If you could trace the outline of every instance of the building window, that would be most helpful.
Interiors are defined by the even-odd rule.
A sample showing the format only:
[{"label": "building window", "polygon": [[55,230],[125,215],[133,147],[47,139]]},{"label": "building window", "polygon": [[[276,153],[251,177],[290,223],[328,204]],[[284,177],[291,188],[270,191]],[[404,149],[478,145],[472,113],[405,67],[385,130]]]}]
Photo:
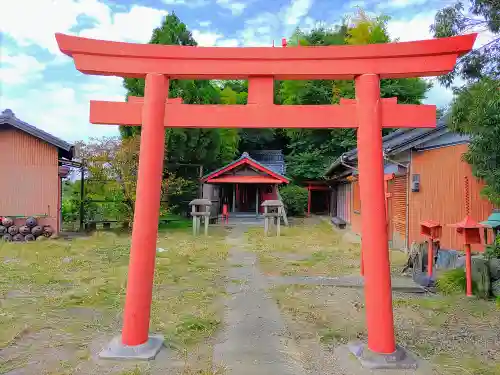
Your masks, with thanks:
[{"label": "building window", "polygon": [[352,182],[352,188],[353,212],[358,214],[361,213],[361,204],[360,197],[359,180]]}]

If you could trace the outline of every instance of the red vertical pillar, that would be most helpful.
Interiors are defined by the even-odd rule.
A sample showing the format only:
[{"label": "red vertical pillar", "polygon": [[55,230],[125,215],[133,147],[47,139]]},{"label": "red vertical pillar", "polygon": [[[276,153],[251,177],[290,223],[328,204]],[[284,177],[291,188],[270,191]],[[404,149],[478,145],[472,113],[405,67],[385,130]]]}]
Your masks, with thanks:
[{"label": "red vertical pillar", "polygon": [[308,199],[307,206],[308,204],[307,210],[307,214],[308,218],[310,216],[311,206],[311,186],[309,183],[308,188]]},{"label": "red vertical pillar", "polygon": [[429,237],[428,242],[429,240],[428,247],[428,276],[431,277],[432,277],[433,271],[434,255],[433,246],[433,238],[431,237]]},{"label": "red vertical pillar", "polygon": [[382,135],[380,87],[380,80],[377,74],[365,74],[355,78],[358,119],[358,160],[362,217],[362,253],[364,269],[366,316],[366,320],[368,335],[368,347],[371,351],[382,354],[389,354],[395,352],[395,345],[388,240],[385,209],[384,178],[382,143]]},{"label": "red vertical pillar", "polygon": [[472,289],[472,283],[471,266],[472,268],[471,261],[471,248],[470,244],[465,244],[466,256],[466,294],[469,298],[473,296]]},{"label": "red vertical pillar", "polygon": [[125,306],[122,340],[123,345],[133,346],[145,343],[148,339],[156,249],[156,243],[158,231],[157,225],[159,218],[165,139],[164,121],[166,100],[168,95],[168,78],[160,74],[148,74],[146,78],[144,102],[142,116],[142,127],[134,220]]},{"label": "red vertical pillar", "polygon": [[240,195],[239,184],[236,184],[235,187],[236,191],[235,195],[236,199],[236,208],[239,210],[237,211],[241,211],[240,202]]}]

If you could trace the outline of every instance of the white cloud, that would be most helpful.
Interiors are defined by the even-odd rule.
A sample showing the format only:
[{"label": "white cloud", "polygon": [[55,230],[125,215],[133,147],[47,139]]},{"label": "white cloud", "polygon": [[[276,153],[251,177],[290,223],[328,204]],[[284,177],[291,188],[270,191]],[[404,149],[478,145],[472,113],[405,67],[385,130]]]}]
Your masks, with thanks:
[{"label": "white cloud", "polygon": [[[397,18],[391,19],[388,23],[388,31],[392,39],[399,38],[399,41],[409,41],[431,39],[433,36],[430,30],[430,26],[434,23],[434,17],[436,13],[436,10],[428,10],[430,11],[420,13],[412,17],[406,18]],[[478,30],[479,34],[473,47],[477,48],[489,42],[495,38],[494,34],[488,31]]]},{"label": "white cloud", "polygon": [[366,7],[366,2],[363,0],[352,0],[350,1],[344,5],[344,8],[349,9],[357,7],[361,7],[362,8]]},{"label": "white cloud", "polygon": [[179,6],[180,5],[185,6],[191,8],[196,8],[208,5],[210,1],[206,0],[162,0],[163,3],[167,5],[175,5]]},{"label": "white cloud", "polygon": [[435,104],[438,108],[443,107],[449,104],[453,98],[453,92],[452,90],[440,85],[436,78],[430,78],[429,81],[433,82],[433,86],[427,93],[427,97],[422,101],[426,104]]},{"label": "white cloud", "polygon": [[247,5],[245,3],[232,0],[216,0],[216,3],[221,7],[227,9],[231,11],[232,15],[237,16],[242,14],[245,9]]},{"label": "white cloud", "polygon": [[[98,0],[19,0],[9,2],[9,6],[2,8],[2,21],[0,25],[1,30],[15,40],[17,44],[23,47],[37,45],[58,56],[59,51],[54,34],[58,32],[71,34],[71,29],[78,24],[77,18],[83,15],[94,19],[97,23],[94,27],[81,31],[82,36],[123,41],[130,41],[145,42],[149,39],[152,29],[160,23],[162,18],[166,15],[166,11],[140,6],[134,6],[128,11],[113,14],[109,6]],[[26,9],[31,9],[27,13]],[[18,21],[22,18],[22,22]]]},{"label": "white cloud", "polygon": [[[77,84],[70,81],[64,84],[52,83],[39,84],[36,79],[41,78],[45,67],[34,55],[21,54],[17,48],[12,49],[17,52],[6,51],[3,47],[0,77],[5,86],[1,99],[0,108],[11,108],[19,118],[66,140],[73,141],[91,136],[117,135],[117,127],[109,126],[96,126],[89,124],[89,99],[123,101],[125,94],[121,79],[114,77],[94,77],[86,76],[82,84]],[[103,2],[98,0],[19,0],[10,2],[8,7],[2,9],[1,31],[13,39],[17,47],[39,46],[54,55],[50,66],[58,65],[61,72],[61,81],[67,74],[74,75],[74,68],[64,65],[72,60],[59,51],[54,34],[58,32],[73,34],[72,29],[78,25],[78,17],[83,16],[93,19],[94,25],[80,31],[79,35],[93,38],[137,42],[148,42],[153,28],[160,24],[167,11],[141,6],[133,6],[129,9],[115,12]],[[21,14],[23,22],[19,22]]]},{"label": "white cloud", "polygon": [[244,46],[254,47],[255,46],[268,46],[272,45],[272,35],[276,34],[281,22],[279,16],[269,12],[264,12],[255,17],[245,21],[245,27],[239,33],[239,37],[242,41]]},{"label": "white cloud", "polygon": [[284,16],[284,20],[287,25],[293,25],[293,26],[297,25],[300,21],[309,11],[312,5],[313,0],[292,0],[291,4],[286,8]]},{"label": "white cloud", "polygon": [[388,0],[390,1],[378,3],[376,7],[379,10],[399,8],[403,8],[413,6],[422,5],[428,2],[430,0]]},{"label": "white cloud", "polygon": [[210,21],[202,21],[197,24],[201,27],[208,27],[213,23]]},{"label": "white cloud", "polygon": [[[388,22],[388,30],[391,38],[399,38],[400,42],[430,39],[433,37],[429,27],[434,22],[435,10],[430,11],[418,14],[414,17],[406,18],[393,19]],[[428,92],[427,97],[423,102],[430,104],[435,104],[440,108],[450,103],[453,98],[453,93],[451,88],[446,88],[440,85],[436,78],[429,79],[434,83],[433,88]],[[494,36],[488,32],[481,32],[478,36],[474,48],[478,48],[492,40]],[[454,82],[454,86],[462,86],[465,82],[458,77]]]},{"label": "white cloud", "polygon": [[4,48],[3,47],[2,56],[0,62],[0,80],[3,84],[10,85],[19,85],[27,83],[33,83],[42,77],[42,73],[45,69],[45,65],[38,61],[35,57],[25,54],[17,53],[13,53]]},{"label": "white cloud", "polygon": [[22,95],[16,96],[9,95],[1,97],[0,107],[12,109],[16,117],[65,140],[71,142],[92,137],[97,137],[113,135],[118,135],[117,126],[94,125],[89,123],[89,99],[101,100],[124,101],[124,90],[121,84],[121,79],[114,77],[100,77],[95,83],[71,87],[60,84],[49,83],[22,92]]},{"label": "white cloud", "polygon": [[134,6],[127,12],[120,12],[113,15],[109,14],[107,18],[103,17],[100,22],[96,27],[82,30],[79,34],[80,36],[92,38],[119,41],[142,42],[146,42],[151,38],[152,29],[160,25],[163,18],[167,15],[166,11],[140,6]]},{"label": "white cloud", "polygon": [[198,43],[198,45],[206,47],[212,46],[225,47],[235,47],[239,45],[239,41],[233,38],[229,39],[224,39],[224,35],[219,33],[215,31],[202,31],[195,29],[192,32],[193,37]]},{"label": "white cloud", "polygon": [[311,17],[307,15],[313,4],[313,0],[292,0],[289,4],[281,8],[277,14],[269,12],[263,12],[252,18],[245,21],[245,27],[239,32],[239,36],[244,46],[271,46],[274,40],[280,41],[284,37],[289,37],[297,26],[306,31],[311,29],[316,25],[316,21]]},{"label": "white cloud", "polygon": [[481,31],[478,36],[475,42],[474,47],[474,48],[478,48],[492,41],[497,38],[498,38],[498,36],[489,31]]},{"label": "white cloud", "polygon": [[311,17],[308,16],[303,19],[303,20],[300,27],[303,32],[307,32],[306,33],[311,31],[320,24],[320,23]]},{"label": "white cloud", "polygon": [[197,41],[198,45],[203,46],[213,46],[216,44],[217,40],[223,37],[223,35],[216,32],[209,32],[211,31],[204,32],[196,29],[192,31],[193,38]]},{"label": "white cloud", "polygon": [[433,23],[435,12],[431,11],[432,12],[421,13],[411,18],[407,18],[391,19],[388,23],[388,32],[392,39],[398,38],[400,42],[407,41],[430,39],[432,36],[429,27]]},{"label": "white cloud", "polygon": [[237,39],[224,39],[217,42],[216,46],[223,47],[237,47],[239,44],[239,40]]},{"label": "white cloud", "polygon": [[[81,14],[86,14],[100,21],[108,16],[110,10],[106,5],[95,0],[83,0],[79,1],[67,0],[60,0],[56,1],[48,0],[40,0],[34,1],[26,0],[10,1],[8,6],[2,8],[2,21],[0,25],[1,30],[12,38],[21,46],[37,45],[55,54],[59,52],[54,35],[57,32],[68,32],[73,26],[77,24],[77,17]],[[26,13],[26,9],[31,10]]]}]

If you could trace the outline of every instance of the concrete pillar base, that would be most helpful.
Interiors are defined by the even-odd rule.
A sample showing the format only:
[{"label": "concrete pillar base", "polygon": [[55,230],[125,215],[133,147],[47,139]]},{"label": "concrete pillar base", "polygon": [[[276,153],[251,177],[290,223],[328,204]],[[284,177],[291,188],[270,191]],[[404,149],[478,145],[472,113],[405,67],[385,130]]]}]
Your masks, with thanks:
[{"label": "concrete pillar base", "polygon": [[121,335],[113,338],[106,349],[100,352],[99,357],[102,359],[125,360],[150,360],[154,359],[163,346],[164,338],[162,335],[150,335],[147,342],[143,344],[135,346],[128,346],[123,344]]},{"label": "concrete pillar base", "polygon": [[383,354],[375,353],[368,349],[367,345],[361,342],[356,342],[348,345],[349,350],[359,361],[364,368],[373,369],[417,369],[418,365],[416,359],[411,356],[405,349],[399,346],[396,346],[396,352],[389,354]]}]

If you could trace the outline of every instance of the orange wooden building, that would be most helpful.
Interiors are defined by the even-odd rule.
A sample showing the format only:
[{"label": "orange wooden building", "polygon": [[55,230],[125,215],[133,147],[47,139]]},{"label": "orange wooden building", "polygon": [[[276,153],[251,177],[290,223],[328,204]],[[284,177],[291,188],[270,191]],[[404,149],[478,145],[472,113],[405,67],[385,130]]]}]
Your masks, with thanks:
[{"label": "orange wooden building", "polygon": [[7,109],[0,114],[0,182],[0,216],[8,216],[16,218],[16,224],[24,224],[23,218],[30,216],[36,216],[40,225],[51,225],[56,232],[60,232],[61,224],[61,178],[67,173],[67,169],[60,168],[61,160],[72,160],[74,147],[70,144],[18,119],[11,110]]},{"label": "orange wooden building", "polygon": [[[490,214],[494,206],[480,195],[483,184],[472,175],[471,167],[461,159],[468,146],[468,138],[450,131],[442,119],[435,129],[400,129],[384,137],[383,142],[385,165],[386,212],[390,246],[401,249],[408,249],[412,242],[424,240],[420,233],[419,223],[423,220],[435,220],[443,225],[443,234],[440,245],[444,249],[461,249],[463,244],[453,228],[446,227],[446,225],[458,222],[466,216],[467,193],[470,197],[469,201],[471,217],[478,221],[484,221]],[[337,217],[347,222],[353,232],[361,234],[361,206],[357,173],[357,149],[345,153],[331,164],[326,174],[333,191],[330,210],[332,217]]]}]

